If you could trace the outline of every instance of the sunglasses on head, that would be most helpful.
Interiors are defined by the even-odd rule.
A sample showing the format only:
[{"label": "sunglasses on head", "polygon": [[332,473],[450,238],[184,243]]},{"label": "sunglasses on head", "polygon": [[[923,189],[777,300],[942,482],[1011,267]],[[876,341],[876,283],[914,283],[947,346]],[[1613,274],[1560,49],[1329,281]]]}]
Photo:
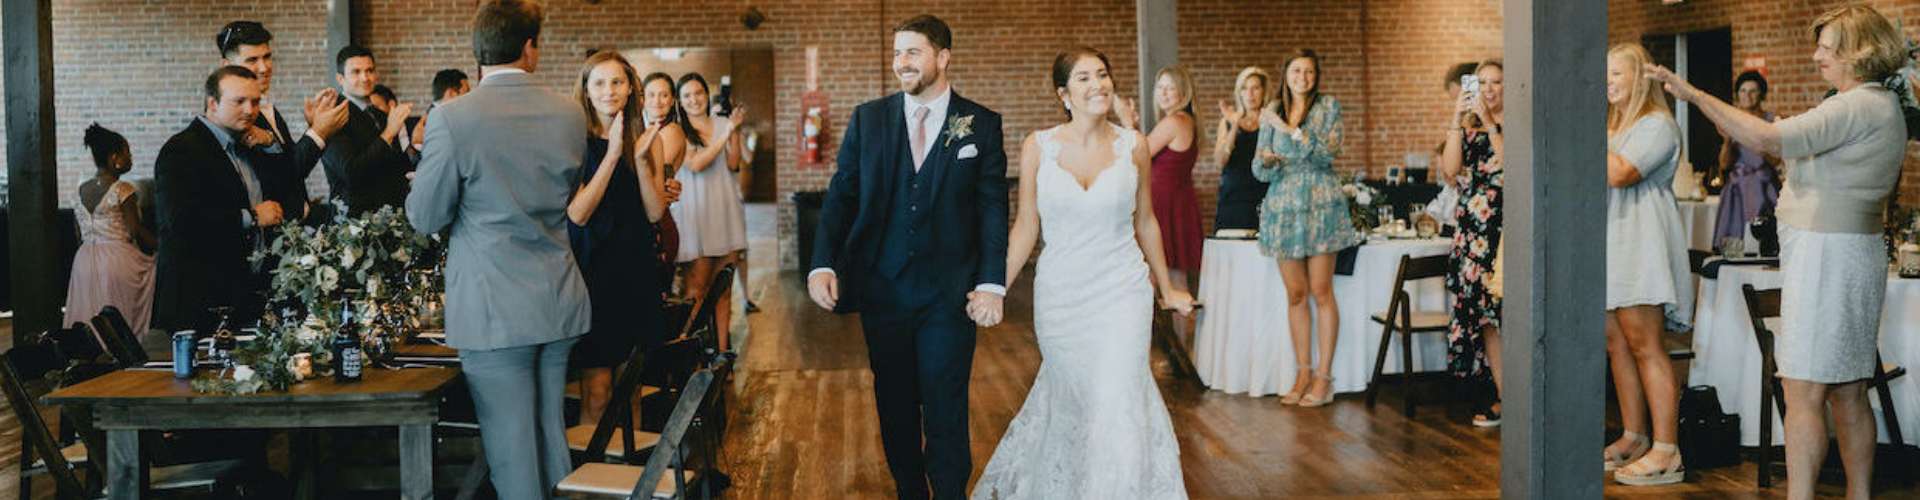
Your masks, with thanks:
[{"label": "sunglasses on head", "polygon": [[231,23],[224,28],[217,38],[218,46],[225,51],[234,47],[233,41],[234,37],[246,32],[251,32],[264,31],[264,26],[257,22],[247,21],[240,21]]}]

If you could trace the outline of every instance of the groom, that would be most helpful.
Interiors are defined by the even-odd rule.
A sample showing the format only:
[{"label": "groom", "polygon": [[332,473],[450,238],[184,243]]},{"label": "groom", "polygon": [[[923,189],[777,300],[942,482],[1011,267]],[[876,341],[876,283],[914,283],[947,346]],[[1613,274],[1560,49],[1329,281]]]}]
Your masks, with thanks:
[{"label": "groom", "polygon": [[821,215],[808,283],[810,296],[821,307],[838,312],[860,312],[872,370],[883,447],[900,499],[940,498],[963,499],[971,472],[967,398],[976,323],[993,324],[1002,313],[1008,228],[1006,165],[1000,115],[953,93],[945,74],[951,58],[951,31],[942,20],[922,14],[894,28],[892,66],[904,92],[858,105],[850,119]]}]

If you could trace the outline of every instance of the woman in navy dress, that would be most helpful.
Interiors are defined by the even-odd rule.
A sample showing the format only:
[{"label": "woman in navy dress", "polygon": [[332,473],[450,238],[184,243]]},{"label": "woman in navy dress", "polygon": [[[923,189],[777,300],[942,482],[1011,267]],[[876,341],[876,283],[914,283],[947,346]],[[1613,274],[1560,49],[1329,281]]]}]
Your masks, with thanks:
[{"label": "woman in navy dress", "polygon": [[574,350],[574,364],[583,370],[581,424],[597,422],[611,397],[612,368],[629,358],[634,349],[649,349],[662,343],[666,332],[656,254],[653,224],[665,213],[673,188],[651,161],[635,162],[636,151],[646,151],[655,136],[654,130],[635,138],[640,126],[635,68],[616,52],[602,51],[587,59],[577,89],[578,98],[589,119],[589,142],[578,181],[568,207],[569,233],[575,256],[588,289],[593,313],[590,330]]}]

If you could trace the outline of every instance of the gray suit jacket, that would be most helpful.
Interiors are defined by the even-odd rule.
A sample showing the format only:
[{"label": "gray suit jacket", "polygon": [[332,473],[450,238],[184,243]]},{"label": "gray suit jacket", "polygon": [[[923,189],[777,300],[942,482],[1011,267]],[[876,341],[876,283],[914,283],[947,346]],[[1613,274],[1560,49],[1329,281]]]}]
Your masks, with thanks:
[{"label": "gray suit jacket", "polygon": [[471,93],[438,108],[425,133],[423,153],[405,208],[411,224],[421,232],[438,232],[451,226],[446,281],[446,323],[449,345],[460,350],[488,350],[541,344],[578,336],[589,330],[590,311],[587,292],[572,253],[565,224],[565,208],[587,144],[587,120],[577,103],[541,89],[526,74],[504,74],[483,80]]}]

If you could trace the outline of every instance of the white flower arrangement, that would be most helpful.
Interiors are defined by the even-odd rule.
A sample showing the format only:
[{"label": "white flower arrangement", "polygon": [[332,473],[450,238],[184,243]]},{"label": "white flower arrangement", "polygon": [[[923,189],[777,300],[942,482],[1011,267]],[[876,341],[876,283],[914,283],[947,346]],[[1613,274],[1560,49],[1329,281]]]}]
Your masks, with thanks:
[{"label": "white flower arrangement", "polygon": [[1350,218],[1356,230],[1364,233],[1369,232],[1380,224],[1376,202],[1385,202],[1384,197],[1379,190],[1366,184],[1358,176],[1345,176],[1340,187],[1343,194],[1348,198],[1349,212]]},{"label": "white flower arrangement", "polygon": [[397,317],[416,316],[427,300],[439,301],[440,275],[431,269],[439,262],[443,245],[439,237],[416,233],[401,211],[390,207],[355,218],[341,218],[317,228],[289,224],[281,226],[276,238],[266,250],[253,253],[251,260],[271,267],[270,306],[262,318],[262,329],[255,341],[235,351],[235,361],[247,368],[234,370],[231,376],[196,379],[192,385],[199,392],[238,393],[279,390],[315,376],[330,376],[334,368],[330,346],[342,306],[355,304],[357,321],[368,334],[361,340],[368,345],[396,341],[406,325],[380,325]]}]

